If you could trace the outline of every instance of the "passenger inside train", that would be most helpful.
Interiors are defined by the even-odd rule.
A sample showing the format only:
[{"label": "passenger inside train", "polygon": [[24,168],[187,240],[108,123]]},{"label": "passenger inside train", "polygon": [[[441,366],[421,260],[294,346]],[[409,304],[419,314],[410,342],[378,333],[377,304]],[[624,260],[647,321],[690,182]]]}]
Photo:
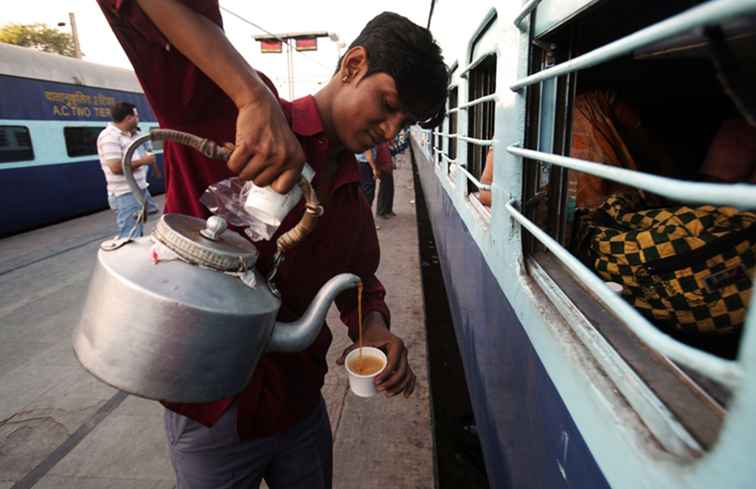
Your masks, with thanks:
[{"label": "passenger inside train", "polygon": [[[532,166],[524,206],[532,219],[607,282],[617,283],[627,301],[665,332],[703,349],[728,358],[735,357],[750,295],[756,257],[756,214],[724,206],[707,206],[671,200],[622,183],[540,162]],[[685,181],[717,183],[756,183],[756,128],[748,123],[747,102],[751,96],[741,91],[753,77],[753,38],[739,33],[721,46],[707,46],[716,42],[706,37],[677,40],[677,45],[656,47],[579,72],[560,83],[558,90],[557,135],[553,150],[573,158]],[[621,25],[624,33],[613,28],[615,12],[597,10],[596,14],[556,33],[544,45],[552,48],[541,53],[543,63],[550,57],[572,58],[626,34],[649,21],[644,16],[661,14],[630,12]],[[493,182],[493,149],[468,144],[468,169],[486,186]],[[471,101],[495,92],[495,58],[478,66],[470,73]],[[493,110],[488,101],[471,108],[468,121],[473,137],[484,140],[493,139]],[[491,207],[491,191],[471,183],[468,192],[483,205]],[[544,141],[535,114],[526,124],[536,140]],[[531,107],[539,108],[541,94],[531,95]]]},{"label": "passenger inside train", "polygon": [[[614,181],[541,163],[540,189],[543,193],[530,210],[535,219],[605,281],[621,284],[623,297],[660,329],[694,346],[728,358],[735,358],[750,295],[756,254],[756,214],[724,206],[711,206],[672,200]],[[565,132],[569,140],[562,151],[574,158],[681,180],[714,183],[753,183],[756,158],[756,128],[748,123],[748,94],[741,91],[753,79],[751,37],[740,35],[715,48],[705,34],[677,41],[675,46],[654,47],[581,72],[570,80],[575,94],[565,112],[571,115]],[[571,35],[574,43],[569,57],[577,56],[622,34],[611,30],[610,12],[600,12],[579,22],[583,28],[552,38],[559,47]],[[634,21],[642,24],[644,14],[632,13]],[[727,64],[720,61],[722,49],[729,56]]]},{"label": "passenger inside train", "polygon": [[[493,149],[491,146],[486,153],[486,159],[483,172],[480,181],[482,184],[490,186],[493,182]],[[478,195],[479,200],[484,205],[490,207],[492,200],[491,191],[488,189],[481,189]]]},{"label": "passenger inside train", "polygon": [[747,123],[743,118],[734,118],[723,121],[710,146],[705,159],[699,171],[699,180],[716,183],[756,183],[756,128]]}]

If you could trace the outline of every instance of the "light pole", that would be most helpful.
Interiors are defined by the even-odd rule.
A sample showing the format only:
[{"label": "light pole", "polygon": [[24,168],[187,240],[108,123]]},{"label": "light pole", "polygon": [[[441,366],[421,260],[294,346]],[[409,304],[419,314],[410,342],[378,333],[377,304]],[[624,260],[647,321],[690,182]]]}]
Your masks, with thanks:
[{"label": "light pole", "polygon": [[[337,34],[321,31],[314,31],[312,32],[291,32],[278,34],[270,33],[254,36],[255,41],[259,41],[264,52],[269,52],[280,53],[283,49],[283,45],[286,45],[288,79],[289,81],[289,96],[293,101],[294,95],[294,49],[308,51],[317,49],[317,38],[328,37],[332,40],[339,39]],[[275,47],[266,51],[266,43],[275,43]]]},{"label": "light pole", "polygon": [[288,76],[289,96],[289,100],[294,100],[294,55],[293,51],[294,47],[294,43],[290,38],[285,42],[287,51]]},{"label": "light pole", "polygon": [[[69,22],[71,29],[71,33],[74,45],[74,56],[79,59],[83,58],[82,57],[79,40],[75,17],[75,13],[71,12],[69,14]],[[58,27],[62,27],[66,26],[66,22],[58,22]]]}]

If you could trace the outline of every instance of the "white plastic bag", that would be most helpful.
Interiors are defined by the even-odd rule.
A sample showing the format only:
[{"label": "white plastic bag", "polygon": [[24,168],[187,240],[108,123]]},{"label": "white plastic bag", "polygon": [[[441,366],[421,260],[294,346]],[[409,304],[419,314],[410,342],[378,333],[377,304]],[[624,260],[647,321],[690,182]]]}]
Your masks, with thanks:
[{"label": "white plastic bag", "polygon": [[[252,241],[269,240],[278,228],[286,216],[302,197],[301,189],[296,185],[288,194],[281,194],[269,187],[259,187],[252,182],[235,177],[217,182],[209,186],[199,200],[214,214],[224,218],[229,225],[244,228],[245,233]],[[315,173],[309,165],[305,164],[302,174],[310,182]]]}]

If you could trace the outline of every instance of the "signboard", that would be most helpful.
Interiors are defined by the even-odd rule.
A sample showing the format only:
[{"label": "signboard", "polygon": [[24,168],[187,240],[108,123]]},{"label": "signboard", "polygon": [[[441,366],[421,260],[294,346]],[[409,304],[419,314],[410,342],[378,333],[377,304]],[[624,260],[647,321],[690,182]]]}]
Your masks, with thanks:
[{"label": "signboard", "polygon": [[136,106],[140,114],[140,118],[145,121],[154,121],[155,117],[143,94],[139,93],[38,80],[0,76],[0,117],[6,119],[111,121],[111,107],[118,102],[130,102]]},{"label": "signboard", "polygon": [[262,53],[282,53],[282,41],[275,39],[271,40],[260,40],[261,50]]},{"label": "signboard", "polygon": [[317,50],[317,38],[313,37],[309,38],[296,38],[296,51],[313,51]]}]

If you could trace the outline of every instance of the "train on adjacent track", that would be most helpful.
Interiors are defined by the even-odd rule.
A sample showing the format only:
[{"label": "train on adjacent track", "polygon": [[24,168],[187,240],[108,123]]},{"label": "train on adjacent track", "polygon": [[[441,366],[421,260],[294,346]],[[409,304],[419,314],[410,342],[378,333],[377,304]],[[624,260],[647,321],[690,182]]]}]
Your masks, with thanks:
[{"label": "train on adjacent track", "polygon": [[[754,227],[737,251],[746,263],[740,276],[746,312],[740,335],[677,335],[634,307],[626,290],[635,283],[631,274],[624,283],[610,283],[579,254],[574,238],[586,215],[580,192],[587,181],[601,188],[616,186],[664,199],[666,208],[685,205],[706,216],[718,209],[731,214],[756,210],[755,177],[734,183],[711,183],[696,179],[701,167],[718,152],[715,141],[731,119],[753,133],[756,2],[749,0],[674,1],[504,0],[500,1],[431,2],[429,24],[451,68],[446,119],[438,129],[412,131],[413,156],[432,227],[490,486],[497,488],[729,488],[756,488],[756,467],[750,457],[756,441],[756,308],[748,298],[753,277]],[[618,151],[622,141],[637,163],[635,169],[579,156],[581,150]],[[695,311],[715,314],[706,303]],[[492,180],[484,177],[486,165],[492,165]],[[490,206],[480,197],[490,191]],[[728,166],[726,158],[714,170]],[[664,248],[671,255],[682,251]]]},{"label": "train on adjacent track", "polygon": [[[108,207],[105,183],[97,155],[96,141],[99,133],[111,119],[110,108],[118,101],[133,103],[140,113],[140,129],[146,131],[158,124],[134,73],[129,70],[90,63],[73,58],[40,52],[32,49],[0,44],[0,206],[4,209],[0,221],[0,237],[6,236],[102,210]],[[149,180],[151,193],[158,194],[164,192],[164,181],[151,174]],[[158,165],[162,168],[162,156],[158,155]]]}]

